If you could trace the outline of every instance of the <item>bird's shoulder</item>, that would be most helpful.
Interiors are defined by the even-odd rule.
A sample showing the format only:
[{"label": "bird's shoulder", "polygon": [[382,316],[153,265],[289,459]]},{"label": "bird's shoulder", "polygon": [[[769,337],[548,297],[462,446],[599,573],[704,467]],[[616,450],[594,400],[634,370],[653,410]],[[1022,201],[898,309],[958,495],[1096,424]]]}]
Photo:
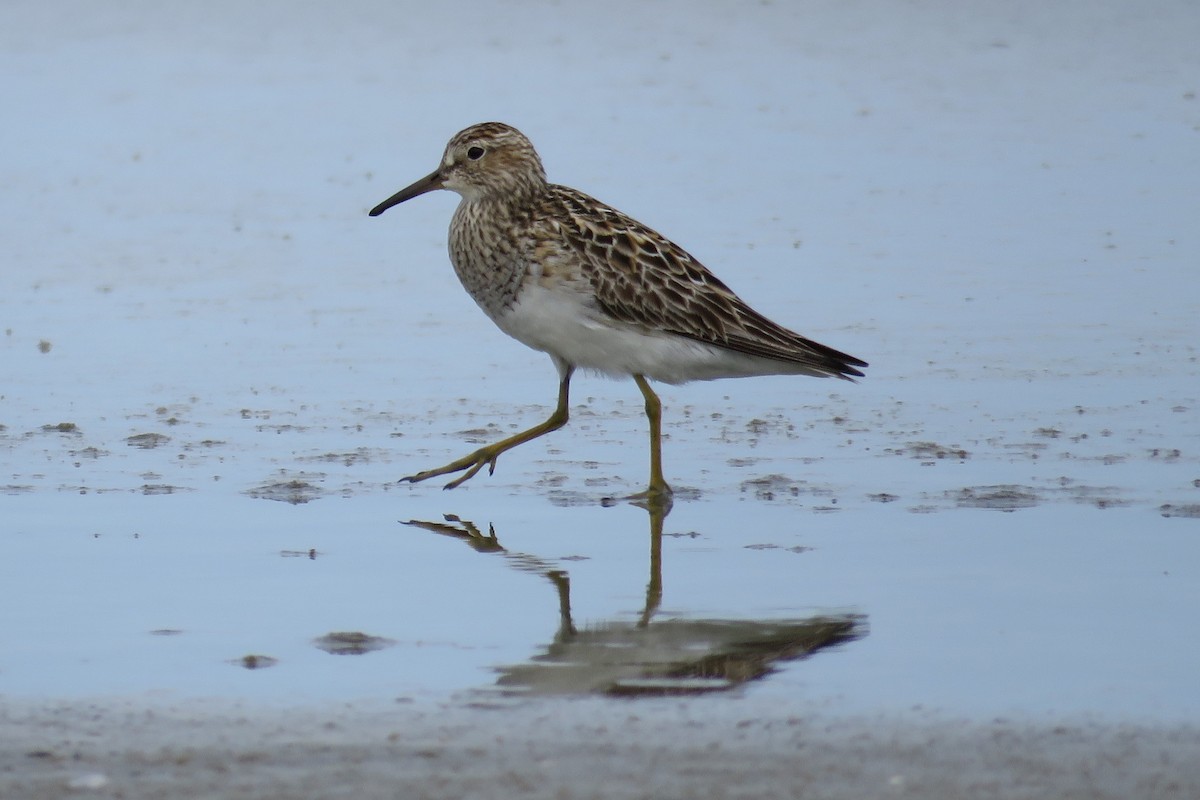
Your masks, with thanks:
[{"label": "bird's shoulder", "polygon": [[602,309],[617,320],[651,328],[665,330],[712,342],[725,342],[743,302],[695,257],[661,234],[620,211],[580,191],[565,186],[551,185],[540,207],[536,222],[541,255],[575,262]]}]

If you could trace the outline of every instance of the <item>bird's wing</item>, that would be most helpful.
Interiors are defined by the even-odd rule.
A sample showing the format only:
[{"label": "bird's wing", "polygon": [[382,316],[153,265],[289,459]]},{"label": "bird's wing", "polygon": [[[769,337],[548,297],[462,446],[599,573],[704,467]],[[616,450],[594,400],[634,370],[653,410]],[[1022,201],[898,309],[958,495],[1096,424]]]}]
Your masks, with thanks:
[{"label": "bird's wing", "polygon": [[867,367],[866,362],[790,331],[755,311],[690,254],[660,234],[587,195],[567,187],[553,186],[550,201],[559,207],[546,216],[561,227],[557,234],[564,246],[583,258],[584,270],[601,308],[615,319],[654,330],[665,331],[746,354],[803,365],[838,377],[863,376],[856,367]]}]

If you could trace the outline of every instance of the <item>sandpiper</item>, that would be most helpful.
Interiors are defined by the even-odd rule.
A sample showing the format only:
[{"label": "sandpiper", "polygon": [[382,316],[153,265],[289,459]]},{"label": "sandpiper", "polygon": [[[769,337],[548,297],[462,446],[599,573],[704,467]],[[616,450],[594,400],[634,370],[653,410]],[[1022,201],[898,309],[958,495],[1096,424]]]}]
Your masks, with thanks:
[{"label": "sandpiper", "polygon": [[376,206],[369,214],[376,217],[393,206],[433,190],[448,189],[462,196],[449,228],[449,252],[454,269],[467,292],[502,331],[530,347],[549,354],[559,374],[557,407],[544,422],[442,466],[401,479],[411,483],[466,470],[444,488],[456,488],[488,465],[491,474],[501,453],[562,427],[568,420],[569,382],[579,367],[616,377],[631,376],[644,396],[650,439],[650,477],[648,489],[636,496],[650,502],[669,501],[671,490],[663,476],[661,457],[661,404],[648,380],[677,384],[693,380],[784,374],[850,379],[863,376],[864,361],[804,337],[769,320],[749,306],[689,253],[645,225],[578,190],[548,182],[541,160],[529,140],[519,130],[499,122],[473,125],[452,137],[436,170]]}]

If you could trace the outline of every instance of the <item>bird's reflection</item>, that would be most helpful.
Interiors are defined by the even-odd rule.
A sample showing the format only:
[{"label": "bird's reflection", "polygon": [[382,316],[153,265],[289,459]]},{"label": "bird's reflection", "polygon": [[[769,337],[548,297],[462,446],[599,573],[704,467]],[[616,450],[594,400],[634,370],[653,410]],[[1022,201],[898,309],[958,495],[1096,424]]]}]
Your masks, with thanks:
[{"label": "bird's reflection", "polygon": [[850,642],[865,635],[865,617],[858,614],[835,614],[796,619],[654,619],[663,597],[662,556],[663,522],[669,507],[650,506],[650,571],[644,607],[636,622],[614,619],[577,628],[571,614],[568,571],[552,562],[529,554],[510,551],[501,545],[491,525],[486,535],[474,523],[449,514],[441,522],[412,520],[406,524],[459,540],[481,553],[500,554],[514,569],[546,577],[556,588],[560,617],[559,629],[544,651],[522,664],[500,667],[498,685],[509,692],[561,694],[598,694],[621,696],[696,694],[724,691],[771,674],[779,662],[801,659],[827,647]]}]

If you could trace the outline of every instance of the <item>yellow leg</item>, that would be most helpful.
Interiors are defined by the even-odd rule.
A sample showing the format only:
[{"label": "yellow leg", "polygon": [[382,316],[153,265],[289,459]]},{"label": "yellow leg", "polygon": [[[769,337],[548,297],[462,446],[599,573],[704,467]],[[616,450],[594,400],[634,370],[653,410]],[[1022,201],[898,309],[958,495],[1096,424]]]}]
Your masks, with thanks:
[{"label": "yellow leg", "polygon": [[646,590],[646,599],[643,611],[639,619],[638,627],[645,628],[659,609],[663,594],[662,563],[662,541],[664,520],[670,509],[669,497],[667,500],[646,505],[650,518],[650,575]]},{"label": "yellow leg", "polygon": [[643,375],[633,375],[634,379],[645,400],[645,408],[649,426],[650,450],[650,481],[647,490],[634,496],[637,499],[642,499],[652,504],[669,503],[672,492],[663,475],[661,453],[661,402]]},{"label": "yellow leg", "polygon": [[454,489],[476,475],[484,465],[489,465],[489,474],[494,473],[497,459],[501,454],[522,444],[563,427],[568,420],[568,400],[571,369],[566,369],[560,383],[557,405],[550,417],[542,423],[498,442],[481,448],[466,456],[439,468],[428,470],[399,479],[403,482],[415,483],[434,477],[466,470],[465,474],[447,484],[444,489]]}]

